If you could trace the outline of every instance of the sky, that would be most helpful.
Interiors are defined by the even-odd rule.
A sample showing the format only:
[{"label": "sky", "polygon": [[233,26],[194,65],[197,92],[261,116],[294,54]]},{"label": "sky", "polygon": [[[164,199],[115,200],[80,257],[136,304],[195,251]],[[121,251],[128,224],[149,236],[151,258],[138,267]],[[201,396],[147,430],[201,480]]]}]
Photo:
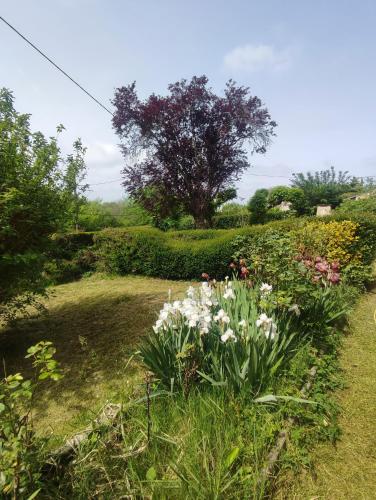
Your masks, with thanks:
[{"label": "sky", "polygon": [[[247,200],[257,188],[288,183],[292,173],[325,169],[331,166],[358,176],[376,175],[376,29],[376,0],[270,0],[266,1],[214,0],[1,0],[0,14],[110,109],[115,88],[136,81],[139,97],[146,98],[150,93],[165,94],[169,83],[196,75],[206,74],[213,89],[220,94],[228,78],[249,87],[252,94],[259,96],[278,125],[277,134],[265,155],[253,155],[250,159],[251,167],[237,184],[239,201]],[[87,149],[88,184],[92,185],[88,194],[91,199],[116,200],[125,196],[120,180],[123,162],[118,145],[119,141],[112,128],[111,117],[38,54],[4,24],[0,21],[0,86],[13,90],[17,111],[31,114],[32,128],[50,136],[55,135],[57,125],[63,123],[66,129],[60,137],[61,149],[68,154],[75,139],[81,137]]]}]

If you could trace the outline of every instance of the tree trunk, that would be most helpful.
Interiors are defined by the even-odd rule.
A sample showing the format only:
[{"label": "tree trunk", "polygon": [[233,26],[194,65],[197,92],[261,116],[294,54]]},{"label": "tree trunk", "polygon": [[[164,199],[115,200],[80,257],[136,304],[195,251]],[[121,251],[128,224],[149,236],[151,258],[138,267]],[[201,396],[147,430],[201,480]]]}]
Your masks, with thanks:
[{"label": "tree trunk", "polygon": [[199,215],[194,215],[195,228],[198,229],[206,229],[211,227],[211,221],[210,221],[205,217],[201,214]]}]

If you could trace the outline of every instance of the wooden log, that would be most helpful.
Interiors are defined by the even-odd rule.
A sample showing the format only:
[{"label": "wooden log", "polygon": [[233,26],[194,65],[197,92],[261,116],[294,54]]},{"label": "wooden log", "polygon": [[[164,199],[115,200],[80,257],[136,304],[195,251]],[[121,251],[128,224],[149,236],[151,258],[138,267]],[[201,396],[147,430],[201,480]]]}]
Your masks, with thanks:
[{"label": "wooden log", "polygon": [[74,458],[81,444],[85,442],[93,431],[100,430],[100,426],[109,426],[114,424],[121,411],[121,405],[119,404],[107,403],[102,409],[90,426],[71,437],[62,446],[50,453],[43,469],[44,472],[51,472],[60,468],[61,466],[66,465]]}]

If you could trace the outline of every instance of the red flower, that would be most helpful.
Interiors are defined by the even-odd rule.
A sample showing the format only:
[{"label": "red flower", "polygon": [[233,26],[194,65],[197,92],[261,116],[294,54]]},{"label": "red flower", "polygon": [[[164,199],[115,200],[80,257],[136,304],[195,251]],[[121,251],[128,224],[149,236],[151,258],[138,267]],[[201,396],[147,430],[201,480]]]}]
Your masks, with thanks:
[{"label": "red flower", "polygon": [[248,268],[244,266],[242,266],[240,272],[241,270],[241,276],[242,278],[246,278],[249,274],[250,272]]},{"label": "red flower", "polygon": [[338,272],[340,268],[340,264],[339,261],[333,261],[330,266],[332,271],[337,272]]}]

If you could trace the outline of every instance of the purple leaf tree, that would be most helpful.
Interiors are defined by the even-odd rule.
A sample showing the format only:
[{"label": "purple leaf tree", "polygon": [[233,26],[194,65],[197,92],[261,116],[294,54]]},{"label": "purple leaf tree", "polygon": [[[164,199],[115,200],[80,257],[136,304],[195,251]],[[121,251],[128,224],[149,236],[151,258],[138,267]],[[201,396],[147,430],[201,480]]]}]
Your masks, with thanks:
[{"label": "purple leaf tree", "polygon": [[226,194],[249,166],[248,154],[244,146],[249,145],[248,153],[265,153],[275,129],[276,124],[258,97],[251,95],[248,88],[236,85],[232,80],[227,82],[223,96],[217,96],[209,86],[207,76],[192,77],[190,82],[183,80],[169,85],[167,96],[150,95],[144,102],[139,99],[136,92],[135,83],[117,89],[113,102],[116,109],[113,119],[113,125],[122,142],[121,147],[126,163],[122,173],[126,192],[150,211],[159,211],[166,216],[180,210],[193,216],[197,227],[202,228],[210,226],[217,200],[226,198]]}]

